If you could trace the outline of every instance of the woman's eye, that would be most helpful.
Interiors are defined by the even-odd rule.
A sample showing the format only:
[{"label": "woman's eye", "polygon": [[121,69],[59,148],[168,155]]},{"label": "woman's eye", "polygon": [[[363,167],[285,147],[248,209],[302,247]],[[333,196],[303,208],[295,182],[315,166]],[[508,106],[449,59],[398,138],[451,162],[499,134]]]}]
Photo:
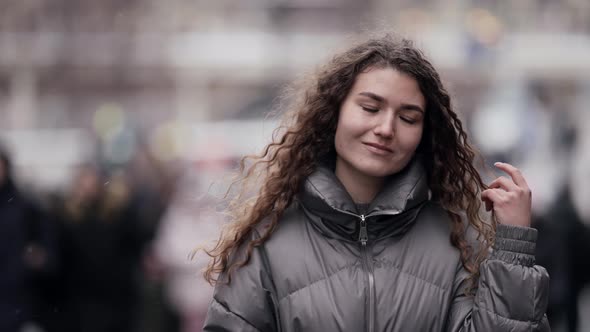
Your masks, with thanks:
[{"label": "woman's eye", "polygon": [[364,106],[361,106],[363,110],[371,113],[374,113],[378,112],[378,109],[368,107]]},{"label": "woman's eye", "polygon": [[411,118],[403,117],[401,117],[402,121],[403,121],[409,124],[413,124],[417,122],[417,121]]}]

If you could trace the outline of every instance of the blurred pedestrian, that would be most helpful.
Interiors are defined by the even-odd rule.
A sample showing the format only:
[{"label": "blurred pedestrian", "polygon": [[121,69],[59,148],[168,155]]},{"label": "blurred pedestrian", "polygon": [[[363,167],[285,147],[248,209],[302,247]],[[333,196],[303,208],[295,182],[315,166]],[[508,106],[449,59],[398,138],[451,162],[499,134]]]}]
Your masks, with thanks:
[{"label": "blurred pedestrian", "polygon": [[[506,163],[495,164],[510,177],[499,177],[487,187],[473,165],[476,154],[466,135],[436,70],[409,41],[387,36],[364,41],[333,58],[301,91],[281,135],[244,169],[244,188],[262,178],[259,194],[249,200],[239,195],[230,210],[233,219],[215,248],[207,252],[213,257],[205,277],[216,285],[204,331],[547,331],[550,326],[545,315],[549,278],[545,269],[534,264],[536,230],[530,228],[531,197],[527,182],[519,170]],[[481,199],[494,216],[491,223],[484,221],[480,215]]]},{"label": "blurred pedestrian", "polygon": [[558,193],[557,198],[544,215],[534,219],[534,225],[539,231],[537,260],[546,267],[552,278],[548,306],[548,315],[552,322],[564,326],[568,332],[578,332],[580,324],[579,301],[581,293],[590,281],[590,230],[580,217],[573,204],[571,194],[571,186],[567,185]]},{"label": "blurred pedestrian", "polygon": [[130,190],[124,178],[117,174],[107,177],[98,167],[89,164],[81,166],[75,176],[70,192],[64,197],[58,215],[62,224],[61,241],[64,305],[66,319],[62,331],[107,332],[126,332],[134,330],[137,323],[141,272],[140,265],[144,242],[137,225],[137,214],[129,203]]},{"label": "blurred pedestrian", "polygon": [[35,314],[42,305],[43,297],[40,293],[39,282],[55,271],[55,243],[51,226],[45,218],[40,208],[33,200],[17,188],[13,173],[12,161],[7,149],[0,146],[0,331],[6,332],[19,331],[25,324],[38,318]]},{"label": "blurred pedestrian", "polygon": [[179,184],[177,190],[163,219],[154,244],[154,255],[163,268],[167,302],[171,304],[180,317],[180,332],[192,332],[201,331],[211,297],[214,289],[203,279],[197,279],[198,274],[207,264],[207,260],[203,257],[197,257],[193,260],[188,259],[188,254],[195,249],[195,243],[203,244],[219,238],[220,214],[215,212],[213,208],[214,204],[208,195],[199,194],[199,170],[190,168],[178,180]]}]

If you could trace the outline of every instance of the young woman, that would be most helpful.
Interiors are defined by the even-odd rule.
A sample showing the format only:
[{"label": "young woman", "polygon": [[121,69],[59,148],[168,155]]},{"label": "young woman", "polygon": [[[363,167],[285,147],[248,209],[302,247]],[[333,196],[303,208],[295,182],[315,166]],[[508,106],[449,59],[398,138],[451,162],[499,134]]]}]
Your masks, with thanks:
[{"label": "young woman", "polygon": [[[217,284],[209,309],[204,331],[550,331],[545,311],[549,278],[544,268],[535,265],[534,257],[536,233],[530,226],[531,193],[520,171],[509,164],[497,163],[497,167],[508,174],[486,186],[473,165],[475,153],[435,69],[409,41],[387,36],[362,42],[332,59],[310,82],[292,108],[282,134],[246,169],[242,166],[245,180],[262,179],[259,194],[252,199],[238,199],[231,209],[234,219],[214,249],[209,252],[213,259],[205,275],[208,280]],[[493,213],[492,223],[486,223],[480,215],[482,200]]]}]

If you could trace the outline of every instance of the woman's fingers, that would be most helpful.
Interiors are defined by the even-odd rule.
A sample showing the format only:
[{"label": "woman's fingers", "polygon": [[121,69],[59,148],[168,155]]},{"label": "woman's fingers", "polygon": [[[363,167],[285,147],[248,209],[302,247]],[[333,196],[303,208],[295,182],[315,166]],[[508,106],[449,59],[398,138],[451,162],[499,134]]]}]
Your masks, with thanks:
[{"label": "woman's fingers", "polygon": [[[498,162],[494,165],[511,176],[512,181],[507,182],[508,179],[504,180],[499,180],[504,177],[501,177],[495,180],[492,184],[497,181],[500,183],[502,188],[519,196],[531,197],[531,191],[521,171],[517,168],[509,164],[505,163]],[[508,183],[513,181],[513,184]]]},{"label": "woman's fingers", "polygon": [[495,205],[499,205],[504,199],[505,201],[504,195],[505,191],[502,189],[488,189],[483,191],[481,197],[482,201],[484,201],[486,211],[491,211],[494,207]]},{"label": "woman's fingers", "polygon": [[489,188],[500,188],[506,191],[515,191],[519,189],[519,187],[511,180],[503,176],[500,176],[491,183],[490,182]]},{"label": "woman's fingers", "polygon": [[496,163],[495,166],[510,175],[511,179],[503,176],[496,179],[489,185],[488,189],[484,190],[481,195],[481,199],[485,202],[486,210],[493,210],[499,223],[519,226],[530,227],[531,205],[531,192],[525,179],[520,170],[509,164],[503,163]]},{"label": "woman's fingers", "polygon": [[487,189],[482,192],[482,200],[491,202],[493,204],[498,204],[502,202],[505,198],[504,197],[504,193],[502,193],[503,189]]},{"label": "woman's fingers", "polygon": [[507,163],[497,162],[494,165],[498,168],[507,173],[512,179],[516,185],[520,187],[524,187],[528,189],[528,185],[524,177],[519,169]]}]

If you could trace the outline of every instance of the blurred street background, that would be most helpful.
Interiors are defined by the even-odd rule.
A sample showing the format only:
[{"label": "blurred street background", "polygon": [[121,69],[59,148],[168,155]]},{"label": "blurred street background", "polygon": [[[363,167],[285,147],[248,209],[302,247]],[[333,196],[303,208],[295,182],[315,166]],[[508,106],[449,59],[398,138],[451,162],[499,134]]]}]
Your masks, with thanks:
[{"label": "blurred street background", "polygon": [[534,226],[539,229],[538,263],[546,267],[551,275],[550,320],[554,331],[590,331],[590,202],[590,44],[590,0],[530,0],[508,1],[484,0],[274,0],[159,1],[151,0],[104,1],[76,0],[0,0],[0,331],[53,332],[200,331],[212,290],[200,276],[206,257],[188,258],[193,249],[215,238],[222,220],[219,202],[227,176],[241,156],[257,152],[270,138],[278,119],[268,114],[279,107],[280,93],[287,84],[324,61],[358,34],[368,31],[393,31],[414,39],[439,70],[474,141],[490,165],[495,161],[509,161],[522,169],[534,192]]}]

